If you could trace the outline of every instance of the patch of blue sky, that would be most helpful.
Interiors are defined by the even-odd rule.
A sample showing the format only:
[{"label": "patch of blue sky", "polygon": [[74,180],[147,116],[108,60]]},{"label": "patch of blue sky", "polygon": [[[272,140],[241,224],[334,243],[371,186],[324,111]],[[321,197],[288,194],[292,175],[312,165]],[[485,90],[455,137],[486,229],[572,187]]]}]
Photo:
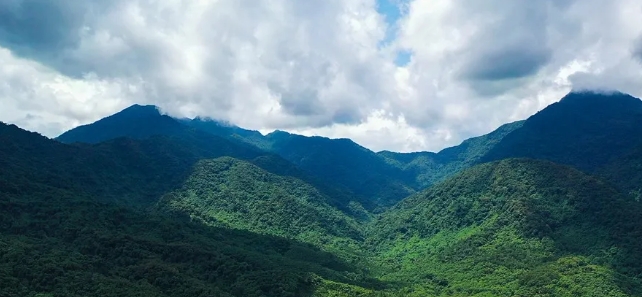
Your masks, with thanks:
[{"label": "patch of blue sky", "polygon": [[[398,22],[403,16],[402,5],[409,0],[376,0],[377,4],[377,9],[380,14],[385,17],[388,28],[385,38],[380,42],[379,47],[385,47],[392,43],[396,38],[398,27]],[[396,53],[395,62],[398,66],[404,66],[408,64],[412,57],[412,53],[408,51],[400,51]]]},{"label": "patch of blue sky", "polygon": [[401,50],[396,53],[395,62],[396,65],[402,67],[403,67],[409,64],[412,58],[412,52],[405,50]]}]

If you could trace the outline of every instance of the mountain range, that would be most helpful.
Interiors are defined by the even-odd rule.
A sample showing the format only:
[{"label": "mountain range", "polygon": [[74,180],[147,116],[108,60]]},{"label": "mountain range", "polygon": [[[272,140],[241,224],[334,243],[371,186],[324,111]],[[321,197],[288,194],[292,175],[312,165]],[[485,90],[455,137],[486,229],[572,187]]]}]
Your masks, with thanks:
[{"label": "mountain range", "polygon": [[460,145],[437,152],[398,153],[389,151],[373,152],[348,139],[300,136],[279,130],[266,135],[211,119],[177,119],[161,113],[157,107],[136,105],[91,124],[77,127],[52,140],[12,125],[0,125],[0,296],[497,296],[642,296],[642,100],[617,92],[573,92],[525,120],[506,124],[488,134],[463,141]]}]

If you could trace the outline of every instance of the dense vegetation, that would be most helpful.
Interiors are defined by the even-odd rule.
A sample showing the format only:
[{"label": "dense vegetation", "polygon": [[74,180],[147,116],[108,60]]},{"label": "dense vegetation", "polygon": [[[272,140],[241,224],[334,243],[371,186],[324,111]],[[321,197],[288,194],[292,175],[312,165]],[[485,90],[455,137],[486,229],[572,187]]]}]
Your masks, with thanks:
[{"label": "dense vegetation", "polygon": [[[3,167],[0,173],[0,268],[1,296],[34,296],[41,293],[57,296],[309,296],[317,290],[336,291],[336,283],[341,284],[340,290],[364,290],[354,285],[378,286],[376,282],[363,278],[356,267],[311,245],[282,238],[226,228],[219,228],[189,221],[189,217],[179,212],[167,213],[145,212],[111,203],[91,187],[109,176],[118,177],[126,172],[117,171],[119,164],[107,166],[110,162],[92,163],[93,157],[85,147],[67,146],[11,126],[0,124],[0,157]],[[127,175],[140,183],[147,182],[136,175]],[[146,164],[153,159],[142,159],[138,165]],[[102,146],[94,147],[100,153]],[[64,152],[76,154],[63,156]],[[104,194],[116,195],[117,191]],[[130,170],[138,167],[132,164]]]},{"label": "dense vegetation", "polygon": [[355,220],[330,205],[327,197],[313,187],[295,178],[279,176],[268,172],[250,163],[226,157],[216,159],[199,161],[192,173],[181,188],[165,195],[159,203],[159,207],[170,212],[178,212],[199,220],[208,225],[248,230],[259,233],[276,235],[324,246],[342,247],[346,251],[348,246],[353,245],[362,239],[361,229]]},{"label": "dense vegetation", "polygon": [[157,107],[148,105],[146,106],[134,105],[118,113],[88,125],[80,126],[64,133],[57,138],[60,141],[66,143],[78,142],[91,143],[99,143],[104,141],[122,137],[127,137],[137,139],[142,139],[156,135],[178,135],[188,129],[186,126],[182,125],[172,118],[166,115],[161,115]]},{"label": "dense vegetation", "polygon": [[642,257],[642,204],[620,194],[606,183],[570,168],[543,161],[527,160],[506,160],[472,168],[422,193],[409,198],[382,215],[370,228],[370,239],[376,248],[376,261],[393,274],[384,274],[384,280],[402,282],[409,296],[639,296],[642,292],[640,280]]},{"label": "dense vegetation", "polygon": [[626,193],[628,193],[638,200],[642,199],[642,145],[641,145],[623,155],[613,159],[606,165],[598,171],[599,175],[603,176],[612,183],[616,185]]},{"label": "dense vegetation", "polygon": [[499,128],[489,134],[468,139],[464,141],[458,146],[447,148],[437,153],[426,152],[404,153],[400,153],[385,151],[377,153],[381,156],[389,163],[403,170],[407,174],[416,178],[416,182],[420,188],[426,188],[462,170],[470,167],[478,163],[480,159],[484,156],[509,133],[520,128],[524,121],[519,121],[500,126]]},{"label": "dense vegetation", "polygon": [[525,157],[550,160],[557,163],[570,165],[589,172],[595,172],[612,160],[624,155],[637,146],[642,145],[642,101],[628,95],[617,93],[610,95],[590,93],[571,93],[563,98],[560,102],[555,103],[526,120],[522,127],[507,135],[481,160],[485,162],[512,157]]},{"label": "dense vegetation", "polygon": [[[642,296],[642,132],[642,102],[627,95],[572,94],[527,120],[505,125],[491,133],[437,153],[374,153],[349,140],[299,136],[279,131],[266,135],[207,119],[179,120],[161,115],[154,106],[134,106],[113,116],[63,134],[57,142],[0,122],[0,296],[515,296]],[[415,194],[390,207],[411,192]]]},{"label": "dense vegetation", "polygon": [[306,137],[279,131],[266,135],[266,139],[271,143],[270,150],[278,154],[303,169],[331,183],[347,187],[358,197],[358,201],[367,209],[372,210],[382,206],[390,206],[412,193],[416,187],[409,181],[410,177],[397,168],[388,164],[381,158],[371,151],[359,145],[348,139],[330,139],[322,137]]},{"label": "dense vegetation", "polygon": [[[409,174],[404,174],[400,169],[390,165],[372,151],[366,149],[347,139],[334,140],[320,137],[305,137],[278,131],[263,137],[259,132],[247,130],[206,119],[182,120],[162,115],[156,107],[135,105],[116,114],[93,123],[73,129],[59,136],[58,140],[67,143],[94,143],[104,141],[116,141],[122,137],[145,140],[149,137],[170,137],[188,146],[187,151],[195,155],[209,158],[226,155],[213,155],[208,151],[220,147],[228,147],[229,156],[246,159],[252,156],[275,154],[288,161],[291,167],[297,167],[296,177],[314,185],[333,197],[334,205],[346,211],[354,208],[355,203],[368,210],[374,210],[380,207],[392,205],[415,191],[417,186],[413,184]],[[282,162],[278,161],[281,167],[285,166]],[[274,167],[269,164],[264,165]]]}]

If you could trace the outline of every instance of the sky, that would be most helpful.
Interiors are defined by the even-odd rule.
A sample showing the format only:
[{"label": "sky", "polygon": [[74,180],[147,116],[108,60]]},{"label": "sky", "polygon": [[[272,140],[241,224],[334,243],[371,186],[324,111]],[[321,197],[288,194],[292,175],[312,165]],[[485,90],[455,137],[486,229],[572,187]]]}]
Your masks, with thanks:
[{"label": "sky", "polygon": [[349,138],[373,150],[412,151],[435,151],[457,144],[467,138],[488,133],[504,123],[524,119],[574,90],[599,89],[618,90],[642,98],[642,2],[638,0],[267,0],[5,0],[0,2],[0,120],[52,137],[78,125],[90,123],[136,103],[158,105],[164,112],[177,117],[203,116],[228,121],[245,128],[268,132],[278,129],[306,135]]}]

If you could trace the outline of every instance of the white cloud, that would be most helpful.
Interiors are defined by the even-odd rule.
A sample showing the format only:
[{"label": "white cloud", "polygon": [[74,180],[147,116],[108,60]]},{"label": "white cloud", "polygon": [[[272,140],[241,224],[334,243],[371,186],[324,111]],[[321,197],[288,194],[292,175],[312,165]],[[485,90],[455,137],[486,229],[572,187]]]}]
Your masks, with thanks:
[{"label": "white cloud", "polygon": [[[636,62],[635,54],[642,52],[642,2],[631,0],[500,1],[496,0],[408,0],[398,24],[386,24],[374,0],[313,0],[307,1],[285,0],[256,1],[244,0],[182,0],[86,1],[81,5],[69,0],[50,2],[21,0],[0,5],[0,103],[0,119],[53,136],[72,126],[90,122],[134,103],[156,104],[175,116],[210,116],[252,129],[271,130],[277,129],[336,137],[349,137],[374,150],[436,150],[489,131],[506,122],[521,119],[550,104],[574,88],[616,88],[642,97],[642,57]],[[398,50],[412,53],[410,63],[401,68],[393,64]],[[391,28],[396,30],[396,39],[389,42]],[[25,14],[41,17],[26,19]]]},{"label": "white cloud", "polygon": [[0,109],[0,119],[6,122],[15,123],[26,129],[39,132],[50,137],[55,136],[60,132],[86,122],[92,122],[126,107],[137,94],[136,87],[127,82],[100,79],[94,76],[86,76],[79,79],[70,78],[32,61],[18,58],[13,55],[6,49],[0,48],[0,95],[0,101],[3,105]]}]

